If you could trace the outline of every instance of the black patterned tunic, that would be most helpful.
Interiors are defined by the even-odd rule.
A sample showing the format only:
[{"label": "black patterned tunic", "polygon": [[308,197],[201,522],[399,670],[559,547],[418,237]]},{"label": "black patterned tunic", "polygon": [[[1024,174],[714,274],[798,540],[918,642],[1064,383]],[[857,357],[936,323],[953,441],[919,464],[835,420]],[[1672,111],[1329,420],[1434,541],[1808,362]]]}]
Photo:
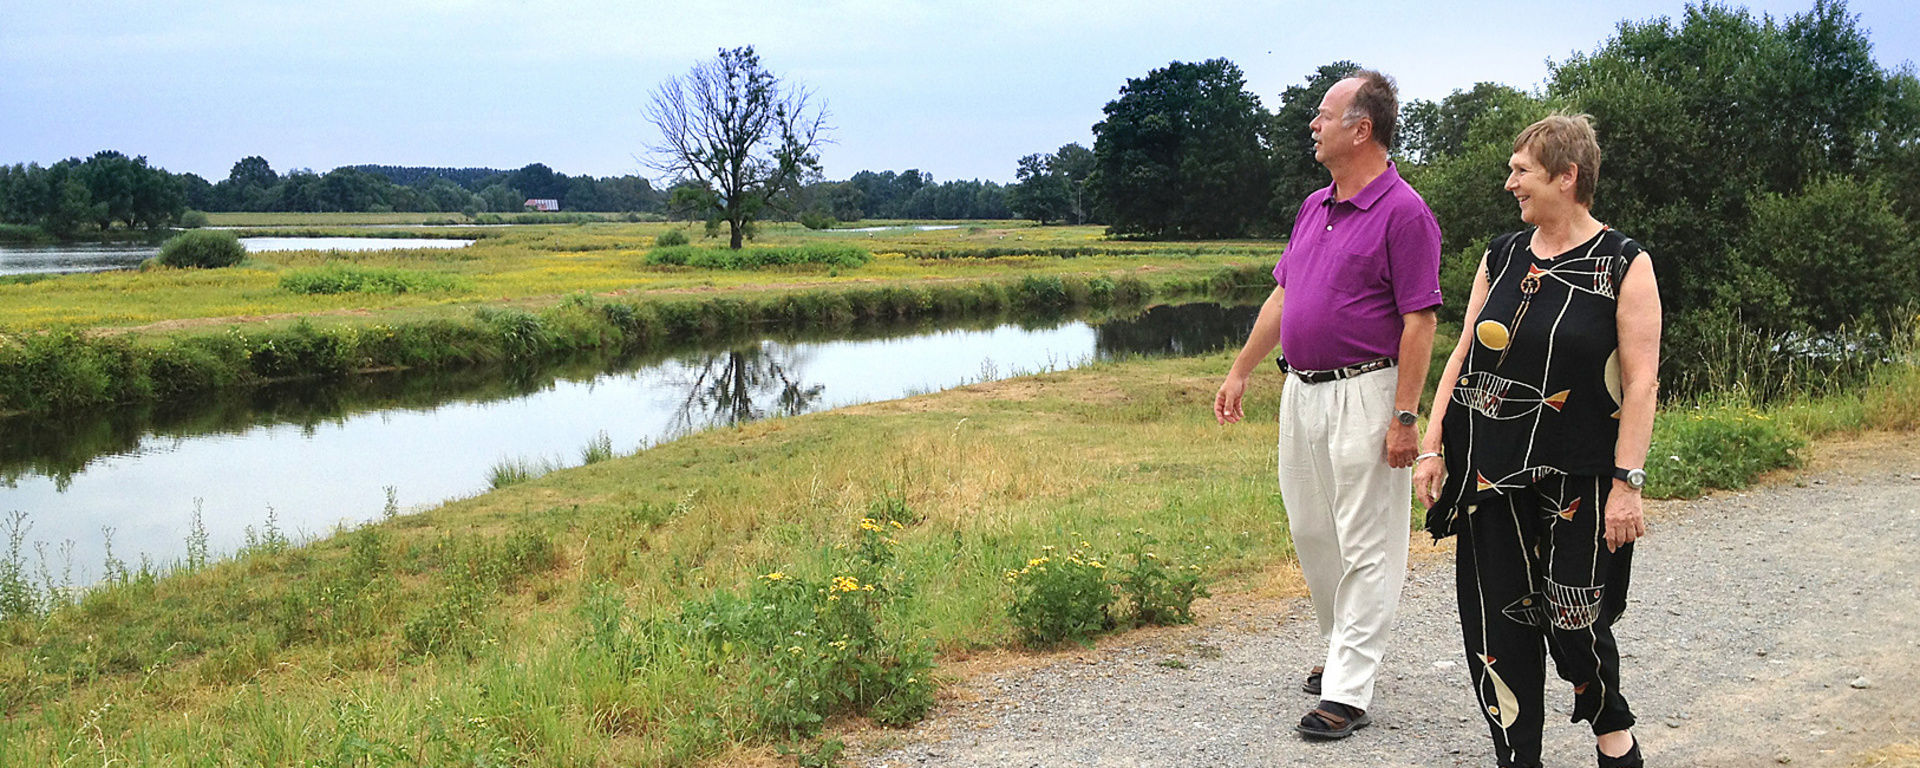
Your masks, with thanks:
[{"label": "black patterned tunic", "polygon": [[1539,258],[1530,248],[1533,229],[1494,238],[1485,256],[1490,290],[1481,311],[1464,331],[1474,336],[1442,422],[1448,478],[1440,496],[1428,513],[1427,528],[1437,539],[1451,535],[1464,509],[1493,495],[1524,488],[1552,475],[1611,476],[1622,400],[1615,314],[1620,287],[1631,263],[1643,250],[1636,241],[1605,227],[1595,237],[1553,258]]}]

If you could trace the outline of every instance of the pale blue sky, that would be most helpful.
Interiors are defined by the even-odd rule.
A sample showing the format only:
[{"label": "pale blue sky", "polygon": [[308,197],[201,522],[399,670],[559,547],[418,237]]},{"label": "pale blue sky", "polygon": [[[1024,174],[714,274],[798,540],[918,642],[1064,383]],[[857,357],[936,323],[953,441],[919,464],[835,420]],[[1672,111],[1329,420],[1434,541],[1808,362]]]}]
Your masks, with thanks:
[{"label": "pale blue sky", "polygon": [[[1681,0],[1551,3],[1480,0],[1473,2],[1063,2],[765,1],[596,3],[565,0],[334,0],[327,2],[8,0],[0,11],[0,163],[51,162],[108,148],[146,157],[158,166],[221,180],[240,156],[261,154],[279,171],[363,163],[511,168],[540,161],[565,174],[655,174],[637,159],[653,136],[640,111],[651,88],[720,48],[753,44],[768,67],[815,90],[831,109],[834,141],[822,154],[829,179],[864,170],[920,168],[939,179],[1012,180],[1016,158],[1076,141],[1091,147],[1091,126],[1125,81],[1171,62],[1223,57],[1236,61],[1267,108],[1322,63],[1348,58],[1395,75],[1405,98],[1437,99],[1483,79],[1531,89],[1545,77],[1547,62],[1598,48],[1620,20],[1682,15]],[[1920,56],[1920,14],[1909,0],[1857,0],[1848,6],[1869,31],[1880,64],[1891,69]],[[1812,0],[1757,0],[1737,4],[1780,18],[1810,9]]]}]

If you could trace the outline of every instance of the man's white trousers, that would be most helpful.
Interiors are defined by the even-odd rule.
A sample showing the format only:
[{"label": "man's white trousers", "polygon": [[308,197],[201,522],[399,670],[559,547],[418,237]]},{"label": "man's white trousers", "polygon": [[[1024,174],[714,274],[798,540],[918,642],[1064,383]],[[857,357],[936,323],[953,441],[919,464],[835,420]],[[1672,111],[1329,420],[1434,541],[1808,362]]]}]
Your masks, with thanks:
[{"label": "man's white trousers", "polygon": [[1283,389],[1279,421],[1278,478],[1292,538],[1327,649],[1321,698],[1364,709],[1370,709],[1376,675],[1385,650],[1406,570],[1410,533],[1412,468],[1394,469],[1386,464],[1385,439],[1393,417],[1398,368],[1389,368],[1341,380],[1310,385],[1289,374]]}]

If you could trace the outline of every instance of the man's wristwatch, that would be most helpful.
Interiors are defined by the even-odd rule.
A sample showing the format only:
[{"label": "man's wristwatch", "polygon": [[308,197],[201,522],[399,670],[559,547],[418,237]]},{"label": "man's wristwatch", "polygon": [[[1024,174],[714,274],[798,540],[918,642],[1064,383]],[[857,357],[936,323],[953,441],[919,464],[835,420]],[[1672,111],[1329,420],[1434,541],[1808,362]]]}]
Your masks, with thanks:
[{"label": "man's wristwatch", "polygon": [[1411,411],[1405,410],[1396,410],[1394,416],[1396,422],[1401,425],[1412,426],[1416,424],[1418,415]]},{"label": "man's wristwatch", "polygon": [[1638,490],[1644,488],[1647,478],[1646,472],[1641,468],[1628,469],[1615,467],[1613,471],[1613,477],[1626,482],[1629,487]]}]

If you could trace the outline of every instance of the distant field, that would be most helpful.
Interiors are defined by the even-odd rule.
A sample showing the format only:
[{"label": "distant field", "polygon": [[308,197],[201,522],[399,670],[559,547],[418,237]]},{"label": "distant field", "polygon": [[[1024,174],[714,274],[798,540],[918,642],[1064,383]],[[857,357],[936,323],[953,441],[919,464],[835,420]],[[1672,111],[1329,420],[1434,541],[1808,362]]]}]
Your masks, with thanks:
[{"label": "distant field", "polygon": [[[308,313],[352,313],[357,316],[416,315],[450,305],[471,306],[488,303],[545,304],[575,293],[622,295],[825,287],[903,281],[995,279],[1020,276],[1136,273],[1148,279],[1188,278],[1211,273],[1224,266],[1273,262],[1282,248],[1276,241],[1157,243],[1108,240],[1100,227],[1037,227],[1021,222],[956,222],[957,228],[921,231],[929,222],[911,222],[879,231],[813,231],[797,225],[766,225],[748,247],[857,242],[875,257],[859,268],[785,267],[756,271],[713,270],[646,263],[656,237],[678,228],[697,246],[721,246],[725,239],[707,239],[700,225],[613,222],[521,226],[464,232],[484,238],[466,248],[447,250],[396,250],[353,253],[302,251],[255,254],[239,267],[217,270],[165,270],[87,274],[0,281],[0,329],[127,327],[169,321]],[[288,289],[290,275],[346,266],[379,270],[403,270],[427,291],[303,293]],[[260,226],[277,220],[304,235],[366,235],[379,233],[347,228],[356,224],[393,225],[423,214],[225,214],[228,226]]]},{"label": "distant field", "polygon": [[209,226],[232,227],[259,226],[340,226],[418,224],[466,224],[469,220],[459,213],[282,213],[227,212],[206,214]]},{"label": "distant field", "polygon": [[457,212],[425,213],[297,213],[228,212],[207,214],[209,227],[354,227],[388,225],[548,224],[656,221],[662,219],[658,214],[579,212],[542,213],[538,212],[503,213],[483,213],[471,218]]}]

